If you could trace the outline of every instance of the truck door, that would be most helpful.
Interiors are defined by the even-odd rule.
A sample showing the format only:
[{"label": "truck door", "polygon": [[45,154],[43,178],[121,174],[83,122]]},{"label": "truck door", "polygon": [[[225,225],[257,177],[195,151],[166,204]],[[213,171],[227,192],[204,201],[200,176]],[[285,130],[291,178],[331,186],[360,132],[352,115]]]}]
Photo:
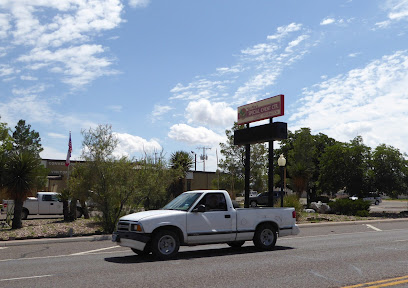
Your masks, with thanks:
[{"label": "truck door", "polygon": [[224,193],[208,193],[197,203],[193,210],[197,210],[200,209],[200,211],[187,213],[187,231],[188,243],[209,243],[233,241],[236,234],[233,228],[233,219],[236,215],[227,209]]},{"label": "truck door", "polygon": [[62,214],[63,209],[62,206],[62,202],[60,202],[56,195],[52,194],[45,194],[43,195],[42,196],[42,200],[40,203],[40,213],[43,214]]}]

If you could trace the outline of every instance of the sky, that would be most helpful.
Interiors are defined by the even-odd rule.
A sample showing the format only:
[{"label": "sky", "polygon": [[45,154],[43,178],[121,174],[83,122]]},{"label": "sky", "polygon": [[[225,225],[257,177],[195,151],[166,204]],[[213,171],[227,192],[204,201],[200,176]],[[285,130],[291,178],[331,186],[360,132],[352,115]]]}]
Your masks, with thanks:
[{"label": "sky", "polygon": [[119,143],[114,155],[140,158],[162,152],[167,157],[179,150],[197,153],[197,170],[204,170],[200,157],[204,150],[208,158],[205,163],[206,171],[215,171],[220,157],[219,143],[226,141],[225,129],[231,129],[237,118],[237,107],[280,94],[285,94],[285,114],[273,120],[288,123],[288,129],[293,132],[303,127],[309,127],[313,134],[323,133],[339,141],[347,142],[361,135],[365,144],[373,148],[382,143],[398,148],[403,154],[408,152],[408,0],[289,0],[285,1],[265,0],[249,1],[237,0],[0,0],[0,121],[13,128],[21,118],[39,133],[44,150],[40,156],[45,159],[66,159],[69,133],[72,133],[72,161],[81,159],[83,132],[109,123]]}]

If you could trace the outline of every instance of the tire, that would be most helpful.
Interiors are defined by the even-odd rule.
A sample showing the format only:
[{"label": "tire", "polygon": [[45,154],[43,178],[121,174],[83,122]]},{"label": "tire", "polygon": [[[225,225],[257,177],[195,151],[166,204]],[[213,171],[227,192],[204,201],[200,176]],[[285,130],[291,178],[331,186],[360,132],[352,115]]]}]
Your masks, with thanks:
[{"label": "tire", "polygon": [[250,204],[251,207],[257,207],[257,202],[255,201],[251,201]]},{"label": "tire", "polygon": [[21,218],[22,220],[26,220],[27,218],[29,213],[27,209],[23,209],[21,213]]},{"label": "tire", "polygon": [[134,253],[142,257],[146,257],[147,256],[151,253],[150,246],[147,244],[144,249],[145,250],[140,250],[132,248],[131,249]]},{"label": "tire", "polygon": [[374,204],[377,205],[379,205],[379,200],[376,200]]},{"label": "tire", "polygon": [[233,248],[239,248],[246,242],[244,241],[234,241],[232,242],[227,242],[228,245]]},{"label": "tire", "polygon": [[76,213],[76,218],[81,218],[83,213],[82,214],[82,209],[78,207],[77,206]]},{"label": "tire", "polygon": [[170,259],[176,255],[179,249],[180,245],[180,241],[178,236],[175,232],[168,230],[160,230],[154,234],[152,238],[151,247],[152,253],[156,259],[163,260]]},{"label": "tire", "polygon": [[265,250],[272,250],[275,246],[277,238],[277,233],[275,228],[270,224],[262,224],[256,229],[255,234],[253,240],[254,244],[258,249]]}]

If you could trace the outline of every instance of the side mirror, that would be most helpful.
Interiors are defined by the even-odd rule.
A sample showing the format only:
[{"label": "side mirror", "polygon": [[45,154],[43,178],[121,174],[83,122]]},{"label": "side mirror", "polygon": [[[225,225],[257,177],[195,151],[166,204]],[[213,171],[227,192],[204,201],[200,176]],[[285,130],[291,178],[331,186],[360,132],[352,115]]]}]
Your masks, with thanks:
[{"label": "side mirror", "polygon": [[201,204],[197,206],[191,211],[194,212],[205,212],[206,210],[205,205]]}]

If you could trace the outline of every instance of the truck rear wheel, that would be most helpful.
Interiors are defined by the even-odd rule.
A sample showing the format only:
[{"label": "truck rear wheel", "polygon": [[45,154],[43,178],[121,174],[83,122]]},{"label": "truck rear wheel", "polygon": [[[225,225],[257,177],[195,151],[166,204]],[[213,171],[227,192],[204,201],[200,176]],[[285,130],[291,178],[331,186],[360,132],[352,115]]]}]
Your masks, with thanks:
[{"label": "truck rear wheel", "polygon": [[276,243],[277,237],[277,233],[275,228],[270,224],[262,224],[256,229],[255,234],[253,240],[254,244],[258,249],[265,250],[272,250],[274,247]]},{"label": "truck rear wheel", "polygon": [[152,253],[157,259],[164,260],[170,259],[176,255],[179,249],[180,245],[179,237],[175,232],[168,230],[160,230],[154,234],[152,239],[151,246]]},{"label": "truck rear wheel", "polygon": [[22,220],[26,220],[27,218],[29,213],[27,209],[23,209],[21,213],[21,218]]},{"label": "truck rear wheel", "polygon": [[77,206],[76,213],[76,218],[81,218],[83,213],[82,214],[82,209],[78,207]]},{"label": "truck rear wheel", "polygon": [[257,207],[257,202],[255,201],[251,201],[250,204],[251,207]]}]

